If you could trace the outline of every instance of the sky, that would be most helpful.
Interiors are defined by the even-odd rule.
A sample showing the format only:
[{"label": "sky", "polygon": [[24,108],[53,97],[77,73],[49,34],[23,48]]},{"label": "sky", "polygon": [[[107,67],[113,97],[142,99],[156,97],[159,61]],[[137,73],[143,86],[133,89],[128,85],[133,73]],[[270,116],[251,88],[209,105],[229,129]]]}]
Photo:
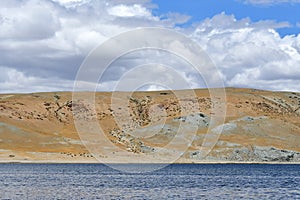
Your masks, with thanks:
[{"label": "sky", "polygon": [[[0,0],[0,93],[19,93],[57,91],[72,91],[76,75],[82,63],[91,51],[112,37],[130,30],[143,27],[161,27],[178,31],[197,43],[209,56],[219,71],[226,87],[243,87],[281,91],[300,91],[300,14],[300,0],[164,0],[116,0],[112,1],[104,0]],[[98,85],[98,91],[113,91],[121,77],[138,65],[155,62],[163,64],[167,63],[175,69],[178,74],[189,82],[189,87],[193,88],[206,87],[198,73],[187,67],[185,63],[164,52],[156,52],[148,50],[125,55],[111,65],[109,69],[105,72]],[[161,75],[163,80],[167,82],[174,78],[167,74],[161,66],[151,66],[152,73],[146,73],[139,70],[130,78],[137,81],[144,79]],[[155,85],[139,87],[144,90],[154,90],[165,88]],[[174,83],[174,89],[183,89],[182,85]]]}]

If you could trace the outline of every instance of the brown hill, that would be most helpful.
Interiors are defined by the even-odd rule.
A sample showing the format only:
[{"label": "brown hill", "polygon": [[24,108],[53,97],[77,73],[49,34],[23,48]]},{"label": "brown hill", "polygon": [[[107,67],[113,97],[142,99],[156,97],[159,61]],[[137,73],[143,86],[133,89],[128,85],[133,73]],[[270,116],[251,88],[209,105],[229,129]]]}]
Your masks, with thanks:
[{"label": "brown hill", "polygon": [[[242,89],[226,88],[226,101],[219,99],[221,103],[226,103],[226,117],[223,123],[214,122],[213,118],[221,118],[220,114],[213,112],[219,109],[207,90],[203,89],[195,90],[196,96],[192,97],[190,91],[176,91],[138,92],[134,93],[124,92],[109,93],[105,92],[96,92],[95,97],[95,102],[87,100],[91,93],[78,93],[80,98],[74,98],[70,92],[19,94],[0,94],[0,161],[5,162],[95,162],[99,161],[104,162],[281,162],[300,162],[300,94],[289,92],[274,92],[249,89]],[[221,134],[217,133],[222,130]]]}]

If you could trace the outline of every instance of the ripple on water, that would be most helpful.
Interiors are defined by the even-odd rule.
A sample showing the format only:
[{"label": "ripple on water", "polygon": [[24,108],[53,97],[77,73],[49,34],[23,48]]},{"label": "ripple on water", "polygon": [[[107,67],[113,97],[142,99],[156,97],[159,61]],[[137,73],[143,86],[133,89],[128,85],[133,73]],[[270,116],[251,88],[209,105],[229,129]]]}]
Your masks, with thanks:
[{"label": "ripple on water", "polygon": [[300,165],[213,165],[209,164],[205,165],[171,165],[158,171],[144,174],[129,174],[116,171],[104,165],[98,164],[0,164],[0,199],[53,199],[54,196],[57,199],[141,199],[145,198],[158,199],[206,198],[207,199],[219,198],[230,199],[239,198],[258,199],[273,199],[288,198],[295,199],[300,198]]}]

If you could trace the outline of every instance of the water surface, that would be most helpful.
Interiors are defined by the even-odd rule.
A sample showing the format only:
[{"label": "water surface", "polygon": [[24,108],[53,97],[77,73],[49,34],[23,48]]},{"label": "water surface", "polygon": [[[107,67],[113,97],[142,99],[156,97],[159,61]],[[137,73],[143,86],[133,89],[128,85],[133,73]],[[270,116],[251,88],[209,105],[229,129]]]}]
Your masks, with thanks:
[{"label": "water surface", "polygon": [[[241,198],[252,199],[300,199],[300,165],[274,165],[252,164],[174,164],[160,170],[144,174],[125,173],[118,171],[101,164],[0,164],[0,199],[200,199],[213,199],[217,198],[226,199],[237,199]],[[125,166],[130,169],[130,164]],[[142,168],[146,166],[141,165]]]}]

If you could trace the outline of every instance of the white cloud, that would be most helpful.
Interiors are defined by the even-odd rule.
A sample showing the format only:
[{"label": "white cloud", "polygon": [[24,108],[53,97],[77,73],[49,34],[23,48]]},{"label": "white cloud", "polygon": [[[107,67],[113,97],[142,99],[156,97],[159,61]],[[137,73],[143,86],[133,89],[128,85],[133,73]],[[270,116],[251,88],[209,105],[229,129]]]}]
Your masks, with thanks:
[{"label": "white cloud", "polygon": [[14,6],[8,9],[5,7],[0,6],[0,27],[1,31],[0,34],[0,38],[3,38],[17,40],[43,39],[48,38],[54,36],[56,30],[60,28],[60,24],[58,19],[57,14],[51,3],[44,2],[43,4],[38,4],[37,1],[30,1],[26,3],[24,2],[15,2]]},{"label": "white cloud", "polygon": [[45,78],[28,75],[24,74],[24,73],[10,67],[8,67],[0,66],[1,76],[0,74],[1,93],[25,93],[45,91],[45,92],[50,91],[68,91],[73,85],[73,81],[58,79],[55,77],[51,77]]},{"label": "white cloud", "polygon": [[[4,85],[0,85],[0,92],[8,92],[8,85],[12,86],[12,91],[24,92],[31,88],[35,91],[35,81],[31,81],[33,76],[35,80],[39,78],[39,81],[44,80],[46,84],[38,84],[41,91],[48,90],[47,84],[53,85],[47,77],[56,78],[55,80],[70,81],[74,80],[78,68],[86,55],[94,48],[107,39],[122,32],[138,27],[144,27],[158,26],[171,28],[178,22],[182,22],[181,16],[177,14],[176,19],[167,18],[162,20],[157,16],[152,15],[151,10],[154,6],[148,0],[132,0],[128,1],[122,0],[112,1],[104,0],[100,1],[96,0],[30,0],[26,1],[10,0],[4,0],[0,2],[0,65],[5,66],[10,66],[10,69],[19,73],[25,78],[28,84],[25,84],[17,79],[7,79]],[[56,90],[60,90],[61,85],[57,84]],[[27,87],[30,82],[33,87]],[[68,90],[72,89],[70,83]],[[14,87],[17,83],[20,87]]]},{"label": "white cloud", "polygon": [[86,4],[92,1],[90,0],[52,0],[53,2],[58,3],[62,6],[69,8],[76,7],[81,5]]},{"label": "white cloud", "polygon": [[[186,22],[191,17],[177,13],[167,13],[161,16],[155,16],[151,11],[155,6],[148,0],[118,0],[114,1],[82,0],[30,0],[26,1],[4,0],[0,2],[0,66],[10,66],[8,67],[0,67],[1,72],[0,79],[0,93],[62,90],[71,90],[73,86],[73,80],[82,61],[91,50],[107,39],[122,32],[139,27],[146,27],[157,26],[175,29],[184,33],[197,42],[205,50],[222,73],[226,86],[248,87],[277,90],[300,90],[298,86],[300,78],[300,36],[291,35],[283,38],[276,32],[277,28],[291,26],[286,22],[262,21],[253,23],[249,18],[238,20],[232,15],[220,14],[186,28],[180,28],[175,25]],[[125,57],[111,67],[99,88],[103,90],[112,90],[117,83],[118,78],[134,66],[153,61],[171,66],[194,87],[203,86],[203,82],[197,73],[190,69],[183,63],[167,55],[155,52],[141,52],[141,53]],[[150,74],[144,72],[132,77],[139,79],[144,79]],[[173,81],[171,76],[165,76],[167,82]],[[154,67],[152,76],[158,76]],[[147,89],[154,89],[160,86],[151,86]],[[180,85],[174,86],[179,89]]]},{"label": "white cloud", "polygon": [[[294,80],[300,80],[300,64],[299,41],[300,35],[296,36],[287,36],[282,39],[274,29],[274,27],[289,25],[287,24],[277,24],[271,21],[262,21],[255,24],[248,19],[237,20],[232,16],[228,16],[223,13],[210,19],[208,19],[199,24],[190,36],[196,39],[223,73],[224,77],[226,77],[225,82],[227,86],[248,87],[267,89],[287,89],[291,85],[289,81]],[[281,86],[287,83],[286,87]],[[295,90],[295,87],[290,88]]]},{"label": "white cloud", "polygon": [[[108,13],[111,15],[119,17],[138,17],[153,18],[152,14],[151,11],[144,7],[138,4],[135,4],[131,6],[126,5],[122,4],[121,5],[117,5],[112,7],[108,9]],[[154,19],[158,20],[158,18],[154,18]]]}]

